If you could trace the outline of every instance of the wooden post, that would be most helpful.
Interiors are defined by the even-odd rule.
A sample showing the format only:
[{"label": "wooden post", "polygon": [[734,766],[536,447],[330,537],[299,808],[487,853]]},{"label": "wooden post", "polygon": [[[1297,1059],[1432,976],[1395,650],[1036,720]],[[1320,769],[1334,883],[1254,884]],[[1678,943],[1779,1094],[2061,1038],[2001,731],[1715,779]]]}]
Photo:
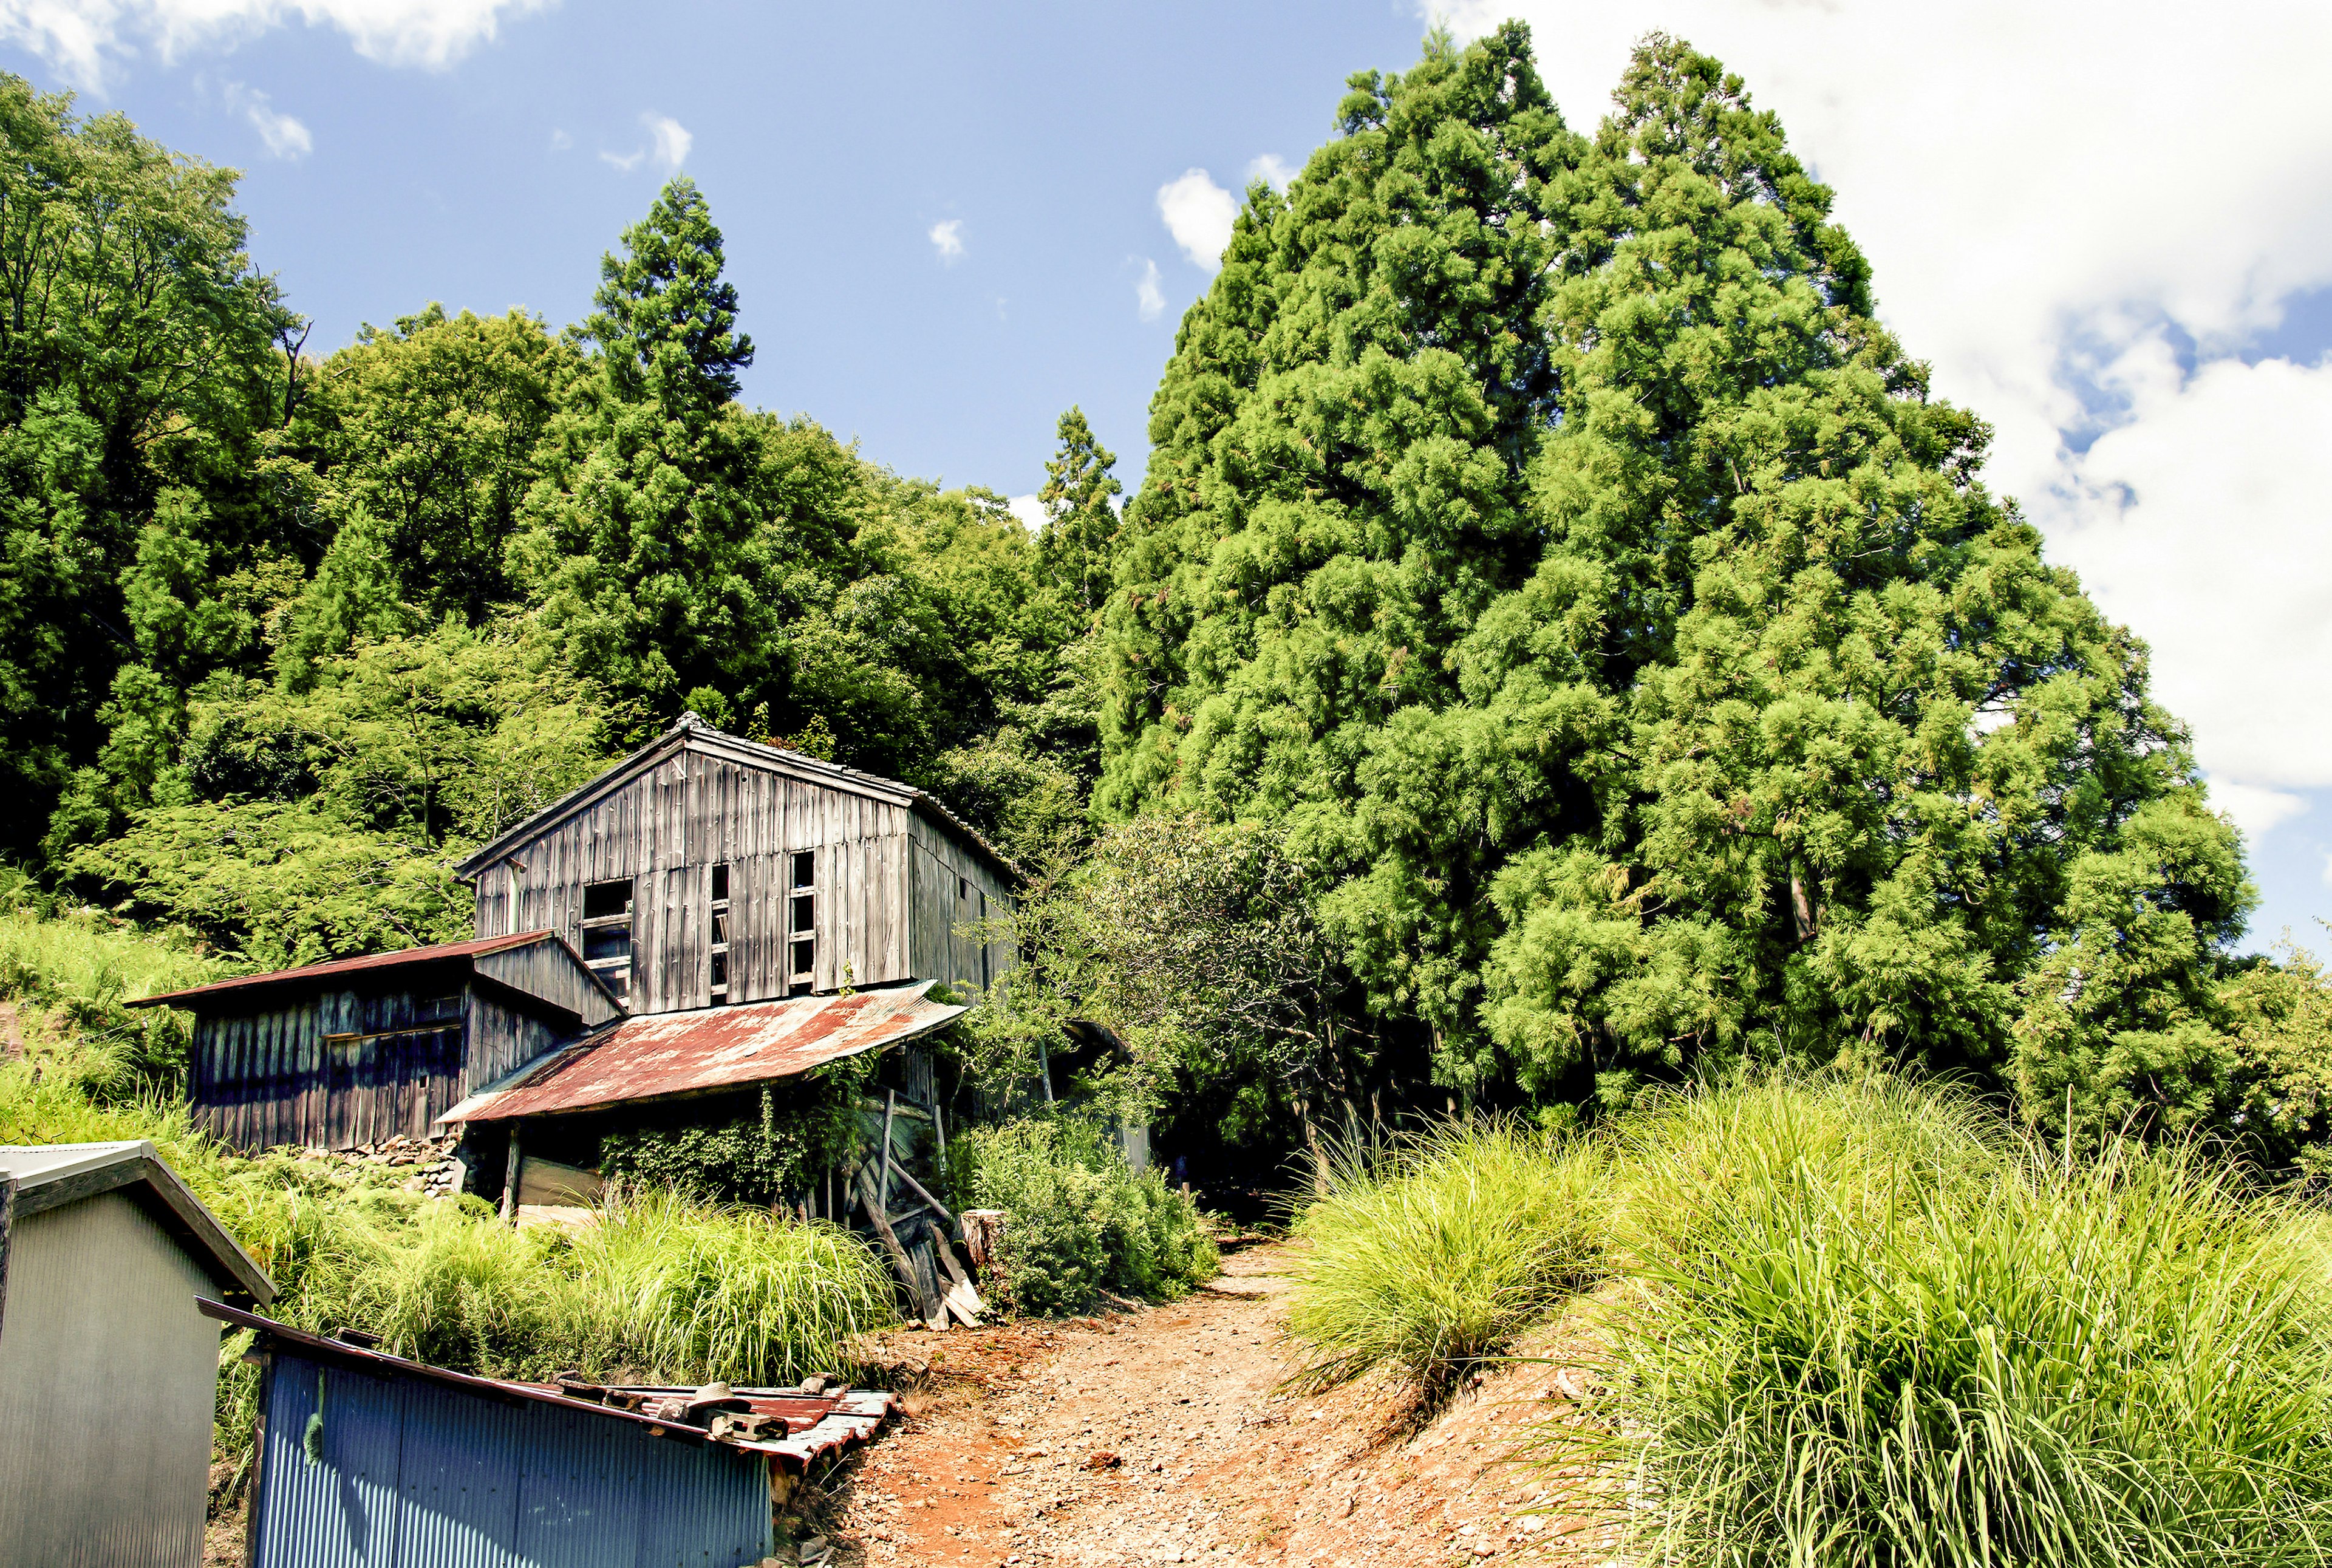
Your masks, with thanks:
[{"label": "wooden post", "polygon": [[901,1281],[905,1285],[920,1315],[927,1321],[935,1315],[934,1305],[927,1297],[913,1265],[874,1190],[874,1179],[863,1165],[857,1168],[858,1197]]},{"label": "wooden post", "polygon": [[504,1185],[501,1201],[501,1218],[506,1221],[515,1222],[518,1205],[518,1193],[521,1160],[521,1123],[514,1122],[511,1124]]},{"label": "wooden post", "polygon": [[882,1136],[880,1184],[878,1190],[880,1205],[887,1210],[893,1163],[892,1137],[896,1099],[895,1090],[886,1089]]},{"label": "wooden post", "polygon": [[961,1226],[967,1251],[976,1271],[986,1273],[1000,1266],[1001,1242],[1006,1219],[1005,1211],[995,1209],[973,1209],[965,1211],[961,1218]]}]

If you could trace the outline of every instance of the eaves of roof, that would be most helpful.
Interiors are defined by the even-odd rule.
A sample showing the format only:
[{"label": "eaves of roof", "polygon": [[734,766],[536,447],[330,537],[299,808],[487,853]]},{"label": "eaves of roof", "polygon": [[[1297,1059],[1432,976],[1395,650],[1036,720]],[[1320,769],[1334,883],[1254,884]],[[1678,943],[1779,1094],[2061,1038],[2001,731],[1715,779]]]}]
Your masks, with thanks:
[{"label": "eaves of roof", "polygon": [[328,985],[351,976],[369,976],[402,968],[452,962],[469,965],[477,958],[547,941],[558,942],[568,951],[578,970],[588,975],[618,1009],[622,1003],[559,932],[538,930],[498,937],[483,938],[320,962],[291,969],[238,977],[129,1000],[122,1005],[131,1008],[167,1006],[194,1009],[235,993],[263,989]]},{"label": "eaves of roof", "polygon": [[13,1220],[109,1192],[124,1190],[211,1275],[221,1290],[263,1305],[273,1300],[277,1290],[269,1276],[190,1190],[149,1141],[135,1140],[90,1143],[0,1146],[0,1172],[13,1184],[7,1205]]}]

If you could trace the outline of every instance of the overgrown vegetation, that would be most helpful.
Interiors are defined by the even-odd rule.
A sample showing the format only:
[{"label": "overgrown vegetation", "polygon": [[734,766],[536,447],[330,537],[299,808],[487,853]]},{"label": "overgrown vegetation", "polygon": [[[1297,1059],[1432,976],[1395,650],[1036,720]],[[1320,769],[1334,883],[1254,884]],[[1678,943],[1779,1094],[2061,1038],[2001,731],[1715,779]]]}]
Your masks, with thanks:
[{"label": "overgrown vegetation", "polygon": [[1507,1123],[1451,1124],[1385,1151],[1345,1150],[1330,1165],[1329,1190],[1303,1210],[1295,1232],[1301,1242],[1288,1332],[1306,1351],[1298,1383],[1324,1387],[1385,1366],[1432,1396],[1461,1372],[1506,1346],[1518,1333],[1601,1272],[1608,1238],[1600,1192],[1606,1164],[1597,1147],[1582,1141],[1555,1143]]},{"label": "overgrown vegetation", "polygon": [[[1601,1465],[1629,1478],[1620,1515],[1650,1561],[1707,1563],[1847,1562],[1871,1564],[2298,1563],[2321,1561],[2332,1538],[2332,1249],[2317,1208],[2253,1185],[2241,1168],[2194,1144],[2152,1147],[2110,1136],[2088,1151],[2032,1139],[1953,1091],[1824,1076],[1663,1095],[1582,1137],[1546,1143],[1504,1127],[1453,1127],[1345,1181],[1310,1209],[1292,1328],[1321,1379],[1385,1368],[1429,1390],[1476,1358],[1501,1352],[1584,1283],[1604,1279],[1575,1319],[1606,1344],[1601,1397],[1544,1429],[1539,1452],[1548,1466]],[[1496,1182],[1516,1197],[1511,1207],[1468,1201]]]},{"label": "overgrown vegetation", "polygon": [[1212,1232],[1189,1196],[1170,1187],[1158,1169],[1135,1173],[1100,1124],[1085,1115],[1058,1114],[1022,1117],[994,1127],[962,1130],[950,1144],[951,1189],[960,1213],[965,1208],[1002,1209],[1008,1216],[1001,1267],[1005,1309],[1033,1315],[1090,1311],[1106,1292],[1150,1300],[1172,1300],[1215,1274],[1219,1259]]},{"label": "overgrown vegetation", "polygon": [[707,1201],[767,1206],[805,1190],[817,1175],[838,1165],[852,1150],[857,1134],[859,1097],[874,1065],[871,1058],[846,1058],[787,1083],[781,1098],[766,1085],[760,1092],[758,1112],[719,1120],[644,1110],[635,1123],[603,1134],[597,1145],[600,1175],[633,1192],[669,1191]]}]

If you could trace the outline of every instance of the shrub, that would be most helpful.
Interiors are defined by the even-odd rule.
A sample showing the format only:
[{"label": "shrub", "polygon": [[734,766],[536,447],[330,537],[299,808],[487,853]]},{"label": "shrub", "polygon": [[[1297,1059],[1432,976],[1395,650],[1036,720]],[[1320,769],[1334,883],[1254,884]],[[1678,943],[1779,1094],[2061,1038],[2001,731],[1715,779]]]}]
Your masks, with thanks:
[{"label": "shrub", "polygon": [[[2119,1143],[2081,1161],[2013,1142],[1955,1096],[1930,1090],[1816,1084],[1703,1092],[1657,1107],[1622,1130],[1621,1197],[1641,1298],[1614,1322],[1615,1379],[1597,1447],[1637,1473],[1635,1525],[1648,1560],[1721,1563],[1832,1562],[1871,1565],[2320,1562],[2332,1545],[2332,1296],[2308,1219],[2285,1202],[2245,1191],[2230,1167],[2192,1149],[2151,1152]],[[1551,1459],[1581,1458],[1575,1439],[1554,1438]]]},{"label": "shrub", "polygon": [[1606,1162],[1596,1146],[1580,1140],[1557,1141],[1502,1123],[1452,1124],[1375,1156],[1352,1151],[1331,1166],[1329,1192],[1302,1213],[1289,1333],[1306,1353],[1297,1382],[1322,1387],[1385,1366],[1429,1393],[1444,1389],[1466,1366],[1505,1348],[1515,1334],[1597,1276],[1602,1267],[1606,1228],[1601,1190]]},{"label": "shrub", "polygon": [[1008,1215],[1001,1267],[1007,1308],[1030,1314],[1068,1314],[1088,1309],[1104,1290],[1152,1300],[1175,1299],[1218,1271],[1220,1259],[1210,1231],[1191,1200],[1170,1187],[1157,1169],[1136,1174],[1096,1123],[1071,1114],[1056,1114],[1018,1119],[993,1128],[965,1130],[950,1146],[953,1189],[963,1207],[1003,1209]]}]

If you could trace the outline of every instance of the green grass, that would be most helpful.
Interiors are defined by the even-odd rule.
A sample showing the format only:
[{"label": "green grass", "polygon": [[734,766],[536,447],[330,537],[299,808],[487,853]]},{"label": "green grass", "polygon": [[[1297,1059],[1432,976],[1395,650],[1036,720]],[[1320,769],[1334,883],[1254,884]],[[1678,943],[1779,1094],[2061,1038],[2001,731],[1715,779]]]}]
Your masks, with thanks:
[{"label": "green grass", "polygon": [[1573,1144],[1545,1146],[1510,1130],[1452,1127],[1343,1181],[1307,1212],[1291,1330],[1324,1378],[1386,1365],[1425,1386],[1505,1345],[1602,1268],[1610,1284],[1579,1309],[1605,1345],[1597,1399],[1541,1429],[1534,1458],[1566,1476],[1584,1462],[1622,1480],[1614,1511],[1636,1561],[1721,1568],[1973,1568],[2000,1564],[2314,1564],[2332,1561],[2332,1223],[2301,1199],[2256,1189],[2241,1171],[2205,1151],[2115,1145],[2080,1159],[2029,1142],[1961,1095],[1896,1082],[1815,1078],[1696,1090],[1652,1103]]},{"label": "green grass", "polygon": [[1504,1350],[1515,1335],[1601,1272],[1608,1238],[1601,1193],[1606,1162],[1601,1147],[1583,1140],[1554,1141],[1508,1123],[1458,1123],[1379,1153],[1348,1152],[1331,1172],[1331,1190],[1302,1212],[1295,1229],[1301,1242],[1288,1330],[1307,1356],[1295,1381],[1319,1388],[1386,1367],[1429,1393],[1438,1392],[1474,1362]]}]

